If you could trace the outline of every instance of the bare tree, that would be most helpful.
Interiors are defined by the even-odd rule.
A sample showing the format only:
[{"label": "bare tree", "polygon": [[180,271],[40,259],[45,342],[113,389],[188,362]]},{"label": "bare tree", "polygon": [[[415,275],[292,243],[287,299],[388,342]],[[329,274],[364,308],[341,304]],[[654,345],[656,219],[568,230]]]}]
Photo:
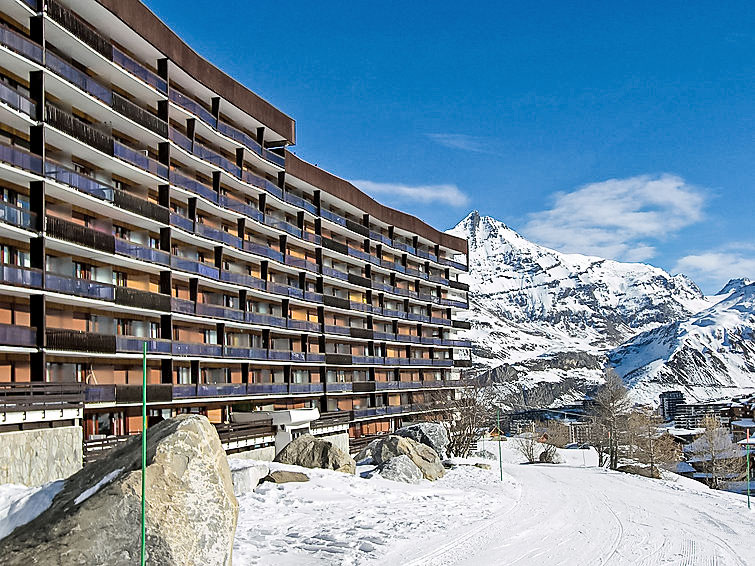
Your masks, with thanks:
[{"label": "bare tree", "polygon": [[722,426],[717,417],[710,415],[703,419],[703,433],[684,449],[687,456],[687,461],[706,475],[707,484],[712,488],[719,489],[725,487],[726,483],[744,478],[745,472],[745,461],[740,449],[732,440],[730,432]]},{"label": "bare tree", "polygon": [[609,440],[607,428],[595,420],[589,427],[588,436],[589,442],[596,450],[598,458],[598,466],[602,468],[607,462]]},{"label": "bare tree", "polygon": [[626,420],[627,424],[626,447],[629,455],[640,462],[649,465],[651,477],[661,477],[657,467],[668,467],[680,460],[680,451],[678,445],[668,433],[664,433],[660,428],[663,421],[658,415],[648,410],[632,411]]},{"label": "bare tree", "polygon": [[463,382],[463,388],[459,389],[455,398],[449,400],[444,399],[445,410],[440,414],[441,421],[447,430],[450,442],[447,450],[449,455],[460,457],[467,457],[472,447],[480,437],[481,431],[489,429],[495,417],[494,394],[492,388],[483,386],[477,378],[465,378]]},{"label": "bare tree", "polygon": [[626,387],[621,379],[612,368],[607,368],[604,372],[605,382],[599,387],[594,400],[593,416],[597,424],[601,425],[607,437],[606,439],[609,468],[614,469],[618,468],[619,436],[621,428],[621,422],[628,413],[631,405],[628,396]]},{"label": "bare tree", "polygon": [[538,461],[542,449],[536,438],[536,434],[533,432],[526,432],[517,436],[514,441],[516,450],[523,456],[524,456],[528,463],[534,463]]},{"label": "bare tree", "polygon": [[545,425],[545,430],[544,439],[546,443],[557,448],[564,448],[570,441],[569,429],[568,426],[557,420],[548,420]]}]

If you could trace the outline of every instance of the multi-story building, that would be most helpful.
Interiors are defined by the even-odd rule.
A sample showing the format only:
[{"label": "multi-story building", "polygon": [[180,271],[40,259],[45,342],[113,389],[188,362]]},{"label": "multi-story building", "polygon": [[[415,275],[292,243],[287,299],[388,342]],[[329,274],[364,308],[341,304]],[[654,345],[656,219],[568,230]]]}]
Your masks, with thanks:
[{"label": "multi-story building", "polygon": [[387,431],[407,420],[436,412],[460,384],[458,367],[470,363],[459,355],[470,343],[457,338],[457,310],[467,308],[466,287],[457,277],[466,270],[467,241],[439,232],[411,215],[383,206],[347,182],[286,151],[295,141],[295,121],[199,56],[138,0],[2,0],[0,43],[0,413],[3,431],[82,422],[85,439],[127,435],[141,429],[142,350],[146,342],[149,418],[158,419],[184,412],[203,412],[228,435],[255,434],[230,425],[232,412],[314,407],[323,415],[315,427],[340,422],[355,437]]}]

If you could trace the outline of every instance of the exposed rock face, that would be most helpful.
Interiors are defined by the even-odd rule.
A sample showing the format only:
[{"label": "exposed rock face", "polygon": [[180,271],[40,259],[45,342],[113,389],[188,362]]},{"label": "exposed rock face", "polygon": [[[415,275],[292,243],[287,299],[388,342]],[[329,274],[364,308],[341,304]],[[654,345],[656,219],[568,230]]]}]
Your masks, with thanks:
[{"label": "exposed rock face", "polygon": [[446,454],[446,449],[449,443],[448,433],[445,427],[439,423],[430,422],[426,423],[417,423],[403,427],[395,432],[396,435],[408,438],[430,447],[438,454],[440,458],[444,458]]},{"label": "exposed rock face", "polygon": [[378,473],[382,478],[395,481],[413,484],[419,483],[423,478],[423,474],[419,467],[415,464],[409,456],[405,455],[401,455],[393,458],[378,468]]},{"label": "exposed rock face", "polygon": [[[147,563],[167,566],[230,566],[238,509],[227,460],[214,427],[203,416],[183,415],[159,424],[149,429],[146,479]],[[0,555],[5,566],[28,566],[32,564],[130,566],[138,562],[140,550],[141,466],[141,444],[138,436],[115,449],[111,455],[83,469],[70,477],[47,510],[0,541]]]},{"label": "exposed rock face", "polygon": [[82,426],[76,426],[6,432],[0,435],[0,482],[17,484],[33,487],[40,486],[52,481],[68,477],[81,469],[82,459]]},{"label": "exposed rock face", "polygon": [[389,435],[372,442],[367,448],[371,447],[371,458],[375,464],[381,465],[398,456],[403,455],[408,456],[421,471],[426,479],[433,481],[443,476],[445,471],[438,454],[430,447],[408,438],[393,435]]},{"label": "exposed rock face", "polygon": [[348,454],[337,448],[330,442],[316,438],[308,433],[298,437],[288,444],[275,458],[276,462],[310,468],[330,469],[347,473],[354,474],[356,470],[356,463]]},{"label": "exposed rock face", "polygon": [[279,484],[293,482],[305,482],[309,481],[309,477],[306,474],[299,472],[283,470],[278,470],[270,473],[261,481]]},{"label": "exposed rock face", "polygon": [[254,490],[259,484],[269,473],[269,466],[265,464],[241,460],[236,460],[231,463],[231,470],[234,492],[237,497],[244,495]]}]

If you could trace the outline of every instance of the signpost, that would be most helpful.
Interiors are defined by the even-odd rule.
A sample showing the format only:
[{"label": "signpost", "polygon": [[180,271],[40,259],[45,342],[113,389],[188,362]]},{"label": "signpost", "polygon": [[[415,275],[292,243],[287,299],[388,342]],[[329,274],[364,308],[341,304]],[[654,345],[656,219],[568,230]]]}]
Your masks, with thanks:
[{"label": "signpost", "polygon": [[503,480],[502,457],[501,440],[500,414],[500,408],[497,408],[497,436],[498,444],[499,460],[500,478],[502,482]]}]

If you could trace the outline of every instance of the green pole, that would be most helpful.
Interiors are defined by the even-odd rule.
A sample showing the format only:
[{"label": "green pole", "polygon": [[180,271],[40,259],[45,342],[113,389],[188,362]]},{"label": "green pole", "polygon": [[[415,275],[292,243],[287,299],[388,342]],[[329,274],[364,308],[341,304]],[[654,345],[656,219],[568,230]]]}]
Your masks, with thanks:
[{"label": "green pole", "polygon": [[502,456],[501,442],[500,413],[500,408],[497,408],[497,420],[498,444],[499,460],[500,478],[502,482],[503,480]]},{"label": "green pole", "polygon": [[146,536],[145,513],[146,475],[147,445],[147,372],[146,365],[147,341],[145,340],[143,347],[143,354],[142,375],[143,379],[142,394],[142,438],[141,489],[141,566],[145,565]]},{"label": "green pole", "polygon": [[751,509],[750,494],[750,432],[748,427],[746,436],[747,440],[746,449],[747,479],[747,499],[748,509]]}]

